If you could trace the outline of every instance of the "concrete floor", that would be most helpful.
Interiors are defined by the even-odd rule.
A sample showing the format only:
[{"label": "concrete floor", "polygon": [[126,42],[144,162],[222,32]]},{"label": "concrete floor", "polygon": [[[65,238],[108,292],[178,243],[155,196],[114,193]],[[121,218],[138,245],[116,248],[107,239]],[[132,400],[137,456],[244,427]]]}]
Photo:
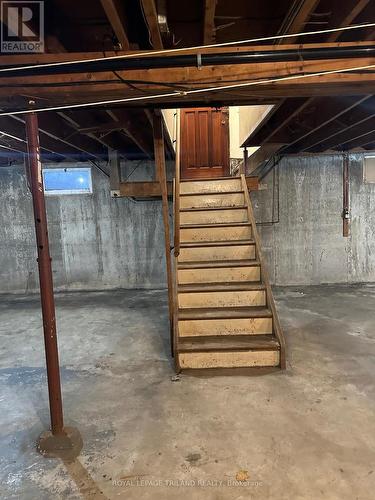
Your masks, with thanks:
[{"label": "concrete floor", "polygon": [[[276,289],[277,302],[288,345],[288,368],[286,372],[252,377],[238,376],[202,377],[182,376],[179,381],[171,381],[173,372],[169,358],[166,291],[127,291],[61,294],[56,297],[66,424],[78,426],[84,439],[84,449],[78,460],[70,464],[40,457],[34,447],[38,434],[48,427],[49,422],[40,311],[37,297],[3,296],[0,301],[0,499],[168,499],[206,500],[263,498],[294,499],[369,499],[374,497],[375,483],[375,363],[375,287],[309,287]],[[236,484],[236,478],[245,480]]]}]

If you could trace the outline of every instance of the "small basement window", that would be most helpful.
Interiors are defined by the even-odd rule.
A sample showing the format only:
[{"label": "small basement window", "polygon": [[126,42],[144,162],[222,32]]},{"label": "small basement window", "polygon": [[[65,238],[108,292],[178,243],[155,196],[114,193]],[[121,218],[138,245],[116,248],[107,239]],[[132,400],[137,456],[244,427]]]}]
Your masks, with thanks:
[{"label": "small basement window", "polygon": [[91,194],[92,192],[92,184],[91,167],[86,168],[57,168],[49,169],[47,168],[43,169],[44,192],[48,195]]},{"label": "small basement window", "polygon": [[363,170],[363,178],[365,183],[375,183],[375,155],[371,156],[366,156],[364,157]]}]

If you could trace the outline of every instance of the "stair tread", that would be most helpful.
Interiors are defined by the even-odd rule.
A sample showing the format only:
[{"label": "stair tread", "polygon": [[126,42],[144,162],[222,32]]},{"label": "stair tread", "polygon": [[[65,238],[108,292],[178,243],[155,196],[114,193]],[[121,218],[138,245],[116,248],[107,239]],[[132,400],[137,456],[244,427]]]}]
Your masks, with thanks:
[{"label": "stair tread", "polygon": [[190,179],[180,179],[180,182],[203,182],[201,181],[209,182],[213,182],[223,180],[230,180],[235,179],[239,180],[242,178],[239,176],[225,176],[223,177],[208,178]]},{"label": "stair tread", "polygon": [[214,192],[209,193],[205,192],[200,192],[186,193],[182,193],[181,192],[180,197],[198,196],[215,195],[223,195],[238,194],[242,194],[244,193],[243,190],[230,190],[232,191]]},{"label": "stair tread", "polygon": [[253,259],[239,259],[237,260],[232,260],[202,261],[198,261],[178,262],[178,269],[193,269],[224,268],[247,267],[255,267],[260,266],[259,260]]},{"label": "stair tread", "polygon": [[236,210],[240,209],[242,210],[247,209],[247,205],[235,205],[233,206],[228,206],[208,207],[200,207],[190,208],[180,209],[180,212],[199,212],[204,211],[231,210]]},{"label": "stair tread", "polygon": [[209,223],[197,224],[182,224],[180,225],[180,229],[190,229],[205,228],[226,227],[244,227],[253,225],[249,222],[225,222],[223,223]]},{"label": "stair tread", "polygon": [[214,283],[192,284],[183,284],[178,286],[178,292],[181,293],[203,292],[212,291],[250,291],[265,290],[265,285],[260,282],[232,282],[230,283],[226,282],[224,283]]},{"label": "stair tread", "polygon": [[254,245],[255,241],[252,239],[245,239],[241,240],[218,240],[200,241],[196,241],[184,242],[180,244],[180,248],[210,247],[225,246],[229,246],[250,245]]},{"label": "stair tread", "polygon": [[259,260],[255,259],[250,259],[242,260],[225,260],[211,261],[213,260],[207,261],[200,261],[178,262],[178,269],[188,269],[211,268],[246,267],[251,266],[249,267],[256,266],[260,266]]},{"label": "stair tread", "polygon": [[272,317],[272,311],[266,307],[257,307],[232,307],[210,308],[193,308],[179,309],[179,313],[178,320],[203,319],[216,319],[239,318],[257,318]]},{"label": "stair tread", "polygon": [[217,336],[208,336],[188,337],[180,338],[178,342],[178,352],[194,352],[217,351],[263,350],[279,350],[280,346],[278,341],[272,333],[267,335],[247,335],[235,336],[231,335]]}]

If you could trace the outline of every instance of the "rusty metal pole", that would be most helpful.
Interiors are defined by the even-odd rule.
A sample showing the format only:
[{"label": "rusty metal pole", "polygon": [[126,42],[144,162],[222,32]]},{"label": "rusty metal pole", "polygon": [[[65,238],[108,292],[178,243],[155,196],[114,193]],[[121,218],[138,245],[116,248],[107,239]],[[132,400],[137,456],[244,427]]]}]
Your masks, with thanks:
[{"label": "rusty metal pole", "polygon": [[43,324],[46,362],[51,422],[51,431],[44,431],[38,440],[38,449],[45,457],[57,457],[69,460],[75,459],[79,454],[82,448],[82,440],[78,430],[73,427],[64,427],[57,337],[51,261],[49,249],[48,229],[45,202],[40,152],[37,114],[31,113],[25,116],[27,142],[28,150],[28,179],[32,196],[38,257],[39,278]]},{"label": "rusty metal pole", "polygon": [[[62,407],[59,356],[57,343],[55,307],[55,300],[53,294],[53,286],[51,260],[49,249],[46,207],[44,196],[42,169],[40,154],[38,124],[38,117],[34,112],[25,116],[28,157],[27,167],[28,171],[28,180],[33,201],[36,240],[38,248],[39,283],[42,308],[44,339],[46,358],[49,401],[51,420],[51,431],[44,431],[39,438],[37,447],[41,454],[47,457],[60,458],[67,461],[72,461],[80,454],[83,444],[79,431],[74,427],[64,427],[63,411]],[[34,104],[30,100],[30,105]]]},{"label": "rusty metal pole", "polygon": [[26,114],[26,129],[28,149],[28,161],[30,185],[32,195],[38,256],[39,279],[43,322],[45,348],[51,421],[52,435],[63,434],[63,417],[60,376],[56,328],[52,272],[49,246],[47,222],[40,155],[38,128],[38,119],[36,113]]}]

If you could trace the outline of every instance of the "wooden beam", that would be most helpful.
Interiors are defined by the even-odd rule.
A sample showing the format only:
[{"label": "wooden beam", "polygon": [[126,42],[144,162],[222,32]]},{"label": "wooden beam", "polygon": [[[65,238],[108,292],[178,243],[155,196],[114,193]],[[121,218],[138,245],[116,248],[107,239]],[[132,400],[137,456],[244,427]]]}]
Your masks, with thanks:
[{"label": "wooden beam", "polygon": [[79,132],[83,134],[98,134],[102,135],[107,132],[120,131],[124,131],[127,136],[134,142],[139,149],[145,153],[145,155],[151,158],[153,153],[153,149],[148,140],[145,128],[143,122],[140,125],[139,120],[142,116],[138,113],[144,113],[144,121],[149,125],[146,110],[137,110],[115,109],[113,110],[106,110],[106,112],[113,120],[113,122],[97,124],[93,126],[79,128]]},{"label": "wooden beam", "polygon": [[339,118],[332,120],[327,124],[321,128],[319,134],[314,134],[306,138],[306,140],[302,144],[302,151],[308,151],[320,146],[320,144],[330,142],[328,143],[335,142],[336,136],[355,126],[357,126],[370,119],[375,113],[375,97],[372,96],[365,99],[357,105],[345,110],[346,111],[340,114]]},{"label": "wooden beam", "polygon": [[[2,148],[10,150],[22,154],[27,153],[27,147],[26,142],[18,140],[11,136],[6,135],[3,131],[0,131],[0,145]],[[0,152],[3,153],[3,151]]]},{"label": "wooden beam", "polygon": [[123,125],[121,129],[147,157],[152,158],[152,147],[147,141],[144,127],[139,124],[136,116],[129,114],[128,110],[121,109],[119,110],[106,110],[107,114],[116,121],[121,121]]},{"label": "wooden beam", "polygon": [[250,156],[248,158],[248,167],[247,174],[250,174],[255,171],[257,167],[269,160],[284,146],[284,144],[274,143],[265,144]]},{"label": "wooden beam", "polygon": [[46,51],[49,52],[56,53],[60,53],[67,52],[65,48],[57,37],[53,35],[47,35],[45,38]]},{"label": "wooden beam", "polygon": [[[66,157],[77,159],[77,158],[82,159],[82,152],[71,145],[64,143],[50,135],[47,135],[44,131],[40,130],[40,144],[41,148],[48,152],[59,155],[62,159]],[[26,132],[25,125],[22,119],[16,119],[12,117],[0,117],[0,132],[4,132],[25,143],[26,141]]]},{"label": "wooden beam", "polygon": [[[244,87],[233,91],[225,89],[207,93],[186,95],[179,94],[171,96],[170,94],[163,96],[166,92],[155,84],[143,85],[144,92],[148,94],[156,93],[161,97],[154,99],[143,99],[121,104],[136,107],[152,106],[159,107],[171,106],[175,107],[198,106],[217,106],[243,104],[273,104],[277,98],[298,97],[352,95],[360,95],[373,93],[375,85],[375,74],[370,72],[359,72],[344,73],[282,81],[266,84],[254,85],[250,87]],[[31,94],[41,106],[65,105],[130,98],[141,95],[130,91],[124,91],[124,86],[115,84],[74,87],[66,86],[61,87],[58,92],[47,87],[43,88],[38,84],[30,88],[13,89],[11,81],[7,86],[8,92],[0,88],[0,105],[3,109],[12,110],[23,109],[27,108],[27,101],[20,96],[25,93]],[[235,79],[253,81],[257,78],[257,73],[252,72],[249,67],[245,73],[237,68],[227,68],[226,75],[218,75],[218,81],[224,83],[229,74]],[[192,72],[185,72],[181,77],[187,84],[195,88],[204,86],[206,82],[196,79]],[[372,59],[352,61],[352,65],[366,65],[375,63]],[[302,64],[300,68],[294,68],[290,71],[317,71],[316,67],[310,69],[307,65]],[[349,64],[337,63],[330,66],[336,69],[349,67]],[[279,72],[276,67],[275,72],[282,76],[291,70],[285,68]],[[273,76],[271,69],[263,72],[265,79]],[[148,79],[154,70],[148,70],[142,75]],[[170,75],[173,82],[175,76]],[[216,73],[213,68],[212,73]]]},{"label": "wooden beam", "polygon": [[204,0],[204,9],[203,32],[203,45],[213,44],[216,38],[215,33],[215,15],[217,0]]},{"label": "wooden beam", "polygon": [[[344,2],[340,10],[344,12],[344,17],[339,15],[339,20],[341,17],[341,21],[339,21],[338,25],[336,20],[335,27],[345,27],[351,25],[352,23],[363,10],[369,4],[370,0],[357,0],[353,3],[345,8],[347,3]],[[329,35],[326,42],[335,42],[341,36],[342,32],[334,32]]]},{"label": "wooden beam", "polygon": [[[368,133],[352,139],[343,145],[343,150],[345,151],[349,151],[354,150],[358,148],[364,148],[368,149],[368,145],[371,144],[373,145],[375,138],[375,128],[373,131],[369,132]],[[374,147],[370,148],[374,150]]]},{"label": "wooden beam", "polygon": [[[314,11],[318,4],[320,0],[300,0],[297,2],[292,2],[292,5],[283,23],[283,25],[279,31],[279,34],[291,34],[300,32],[304,31],[305,25]],[[298,37],[289,38],[282,39],[276,43],[282,45],[293,43],[296,42]]]},{"label": "wooden beam", "polygon": [[[120,103],[124,106],[129,106],[141,108],[145,106],[162,108],[171,107],[175,108],[194,107],[216,107],[246,105],[274,104],[276,100],[290,97],[335,96],[362,95],[374,92],[375,74],[366,73],[348,74],[344,74],[319,77],[262,85],[252,86],[250,91],[244,88],[234,94],[227,90],[220,90],[212,92],[185,96],[181,95],[167,95],[163,97],[160,89],[149,86],[147,93],[154,93],[161,96],[155,99],[147,99]],[[113,87],[109,85],[101,88],[87,88],[81,92],[71,91],[71,87],[63,87],[57,92],[50,92],[46,89],[42,89],[38,86],[32,89],[28,89],[41,107],[68,106],[78,103],[82,104],[106,101],[110,102],[114,99],[122,99],[135,96],[129,93],[125,94],[122,86]],[[27,103],[25,99],[19,97],[20,93],[14,94],[11,89],[8,94],[0,92],[0,109],[10,112],[27,109]],[[115,106],[112,102],[111,107]]]},{"label": "wooden beam", "polygon": [[[118,197],[152,198],[156,198],[161,197],[161,189],[159,181],[146,181],[130,182],[119,182],[119,190]],[[255,177],[248,176],[250,177],[246,177],[247,185],[249,190],[252,191],[258,190],[258,179]],[[167,188],[168,196],[171,197],[173,193],[172,192],[172,182],[167,180]]]},{"label": "wooden beam", "polygon": [[[94,110],[97,112],[92,113],[84,109],[76,110],[72,111],[68,109],[58,113],[61,116],[77,130],[77,133],[79,133],[79,129],[92,123],[97,120],[97,114],[98,110]],[[90,133],[89,136],[108,148],[116,150],[121,150],[123,145],[119,141],[108,135],[102,136],[100,134]]]},{"label": "wooden beam", "polygon": [[[360,121],[351,124],[351,125],[342,127],[335,132],[332,136],[321,142],[317,145],[312,146],[305,151],[312,152],[322,152],[334,149],[346,149],[346,145],[358,139],[361,139],[366,136],[375,132],[375,114],[371,114]],[[366,138],[363,142],[365,144],[367,140]]]},{"label": "wooden beam", "polygon": [[245,142],[247,146],[260,146],[267,142],[269,142],[272,137],[283,128],[304,109],[312,102],[312,98],[290,98],[286,100],[280,105],[276,111],[266,116],[266,119],[270,117],[256,133],[253,132],[249,138]]},{"label": "wooden beam", "polygon": [[246,180],[247,186],[249,191],[257,191],[259,188],[259,182],[257,177],[253,177],[249,176],[245,178],[247,179]]},{"label": "wooden beam", "polygon": [[366,142],[366,144],[361,144],[361,146],[359,146],[361,149],[367,152],[370,151],[375,153],[375,133],[374,133],[372,138],[366,138],[371,142]]},{"label": "wooden beam", "polygon": [[109,21],[116,36],[123,50],[130,50],[130,46],[125,27],[126,26],[125,21],[126,18],[124,8],[124,3],[120,0],[101,0],[101,3]]},{"label": "wooden beam", "polygon": [[[26,141],[19,139],[0,131],[0,146],[3,151],[0,150],[0,156],[4,156],[5,153],[8,158],[14,161],[23,162],[24,154],[28,153]],[[64,160],[64,156],[60,154],[47,149],[45,147],[41,149],[41,153],[42,161],[50,161],[59,162]],[[10,152],[8,154],[4,151],[8,150]]]},{"label": "wooden beam", "polygon": [[158,16],[155,3],[155,0],[141,0],[141,4],[146,20],[150,35],[151,42],[153,48],[158,50],[163,49],[163,44],[162,40],[159,26],[158,21]]},{"label": "wooden beam", "polygon": [[[101,158],[99,159],[107,158],[107,152],[103,145],[93,139],[83,135],[75,134],[75,130],[66,123],[59,115],[51,113],[40,113],[38,117],[39,131],[54,139],[74,148],[94,158]],[[15,116],[14,119],[24,123],[26,122],[22,116]]]},{"label": "wooden beam", "polygon": [[79,133],[88,134],[92,134],[108,132],[124,129],[126,127],[127,121],[123,122],[119,120],[108,123],[104,123],[98,124],[88,127],[82,127],[78,129]]},{"label": "wooden beam", "polygon": [[108,154],[110,170],[110,184],[111,196],[116,197],[120,195],[121,171],[121,167],[120,158],[118,152],[109,148]]},{"label": "wooden beam", "polygon": [[[163,127],[163,133],[165,141],[165,144],[169,159],[173,159],[176,157],[176,153],[173,142],[168,129],[166,122],[165,117],[161,110],[162,109],[157,108],[153,110],[153,113],[158,115],[162,117]],[[152,118],[152,114],[149,110],[145,109],[144,110],[147,116]]]},{"label": "wooden beam", "polygon": [[[144,83],[138,84],[140,91],[129,88],[122,83],[113,82],[112,72],[99,73],[101,81],[71,86],[70,83],[80,81],[81,75],[59,75],[47,77],[7,78],[0,78],[0,106],[8,110],[14,101],[19,109],[26,102],[22,95],[33,95],[35,99],[42,98],[53,104],[73,103],[140,96],[154,92],[158,94],[171,93],[170,89],[166,90],[164,85],[170,83],[175,87],[176,82],[196,89],[212,85],[212,80],[224,85],[230,76],[231,83],[281,77],[296,73],[304,73],[337,70],[375,64],[375,56],[357,59],[287,62],[213,66],[199,68],[169,68],[167,74],[165,69],[132,70],[120,72],[123,78]],[[340,73],[315,77],[302,78],[252,86],[243,88],[216,90],[207,94],[199,94],[168,96],[153,100],[148,99],[133,102],[130,104],[143,107],[146,105],[158,107],[173,103],[180,105],[201,100],[209,105],[217,103],[256,102],[256,99],[274,99],[280,97],[326,95],[355,95],[375,92],[375,76],[374,72]],[[15,64],[15,56],[1,56],[0,66],[10,61]],[[312,46],[327,47],[346,45],[345,44],[312,44]],[[39,54],[39,59],[45,62],[52,54]],[[283,47],[267,46],[269,50],[279,50]],[[230,49],[235,52],[244,49],[239,47]],[[66,57],[66,54],[57,54],[55,58]],[[55,89],[52,85],[59,85],[59,93]],[[23,62],[23,56],[20,56],[19,64]],[[28,87],[19,87],[20,84]]]},{"label": "wooden beam", "polygon": [[[344,115],[350,116],[355,109],[362,106],[366,108],[368,101],[373,98],[370,96],[349,96],[344,98],[325,98],[317,99],[314,103],[315,109],[312,110],[314,121],[312,129],[302,134],[296,133],[297,137],[294,137],[289,133],[291,140],[288,145],[284,148],[283,153],[288,154],[303,151],[323,140],[340,129],[342,125],[337,125]],[[321,109],[323,112],[316,112]]]},{"label": "wooden beam", "polygon": [[[144,182],[121,182],[119,185],[119,192],[118,196],[124,197],[149,198],[161,197],[161,187],[159,181],[148,181]],[[168,196],[172,196],[172,182],[168,180],[167,184],[167,188]]]},{"label": "wooden beam", "polygon": [[171,347],[172,353],[174,352],[173,325],[174,297],[174,293],[178,292],[174,290],[173,281],[171,255],[171,243],[170,236],[169,213],[168,195],[167,184],[164,146],[163,127],[162,117],[154,114],[153,123],[154,147],[155,163],[157,171],[157,176],[160,186],[162,198],[162,209],[164,225],[166,263],[168,291],[169,314]]}]

